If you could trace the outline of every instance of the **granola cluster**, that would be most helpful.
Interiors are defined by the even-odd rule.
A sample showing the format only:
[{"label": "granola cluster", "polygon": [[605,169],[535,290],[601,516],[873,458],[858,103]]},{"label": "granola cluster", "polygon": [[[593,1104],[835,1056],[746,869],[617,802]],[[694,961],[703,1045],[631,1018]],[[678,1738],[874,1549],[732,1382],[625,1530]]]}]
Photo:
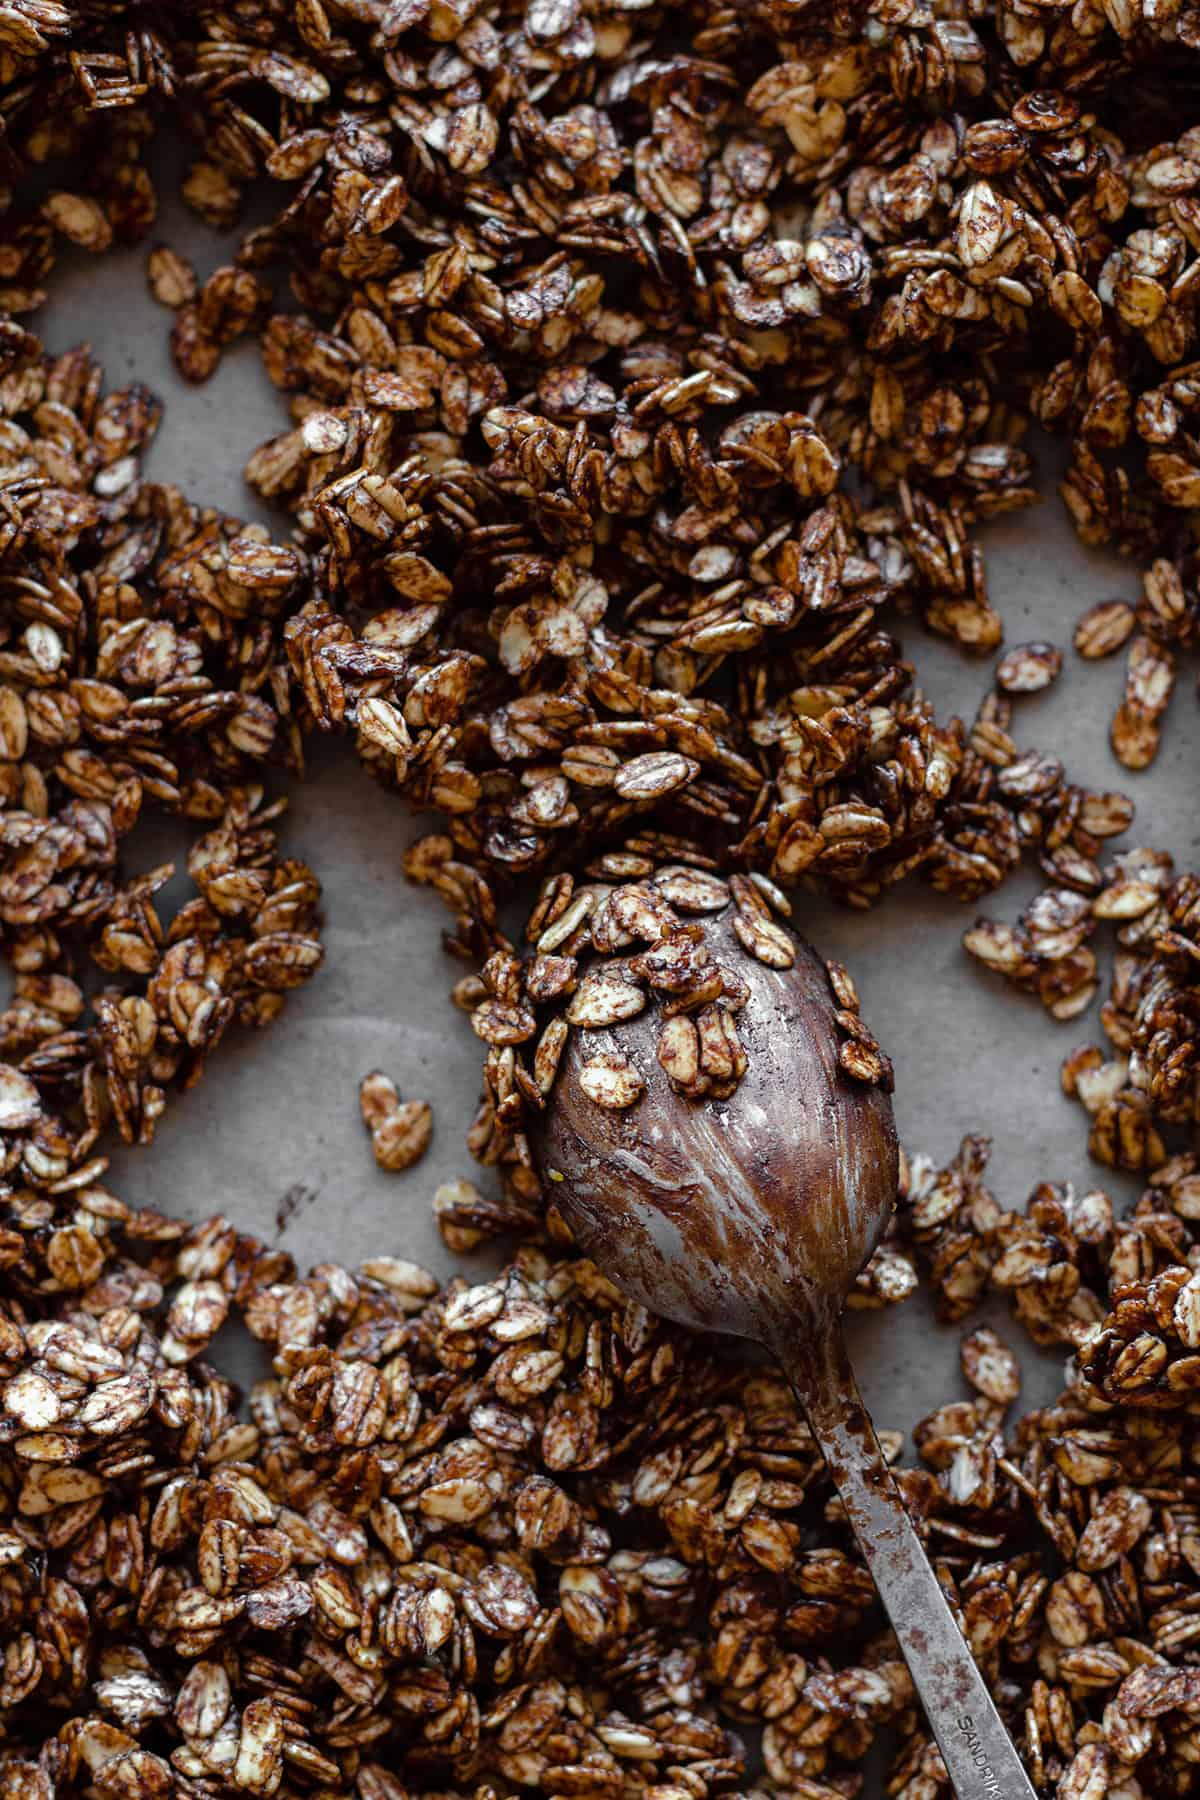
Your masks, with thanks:
[{"label": "granola cluster", "polygon": [[[782,1381],[628,1305],[591,1264],[528,1247],[494,1280],[442,1288],[414,1264],[383,1256],[354,1271],[327,1262],[301,1277],[291,1260],[215,1218],[195,1227],[127,1208],[95,1179],[63,1210],[31,1207],[5,1225],[0,1320],[3,1670],[0,1683],[3,1800],[330,1795],[351,1800],[513,1792],[683,1800],[770,1792],[842,1800],[860,1792],[859,1762],[882,1729],[895,1735],[888,1793],[923,1800],[950,1792],[817,1448]],[[1079,1376],[1055,1406],[1009,1421],[1020,1380],[1013,1353],[987,1328],[964,1338],[961,1364],[972,1397],[949,1402],[915,1429],[920,1466],[897,1475],[971,1643],[1041,1791],[1062,1796],[1189,1794],[1200,1744],[1195,1583],[1200,1547],[1194,1393],[1200,1333],[1195,1159],[1169,1169],[1121,1225],[1102,1195],[1035,1194],[1029,1215],[1003,1215],[979,1185],[985,1147],[974,1144],[949,1171],[911,1170],[903,1223],[926,1252],[938,1228],[984,1240],[996,1286],[1064,1294],[1072,1270],[1105,1318],[1084,1340]],[[271,1357],[244,1410],[205,1358],[214,1334],[237,1318]],[[748,1786],[748,1736],[760,1731],[765,1788]]]},{"label": "granola cluster", "polygon": [[1090,1115],[1089,1151],[1100,1164],[1133,1172],[1154,1171],[1167,1161],[1170,1139],[1200,1123],[1200,1059],[1196,1037],[1200,1016],[1200,883],[1194,874],[1177,875],[1171,855],[1145,848],[1120,852],[1107,867],[1083,871],[1074,885],[1042,890],[1013,926],[982,919],[963,936],[966,948],[986,966],[1038,995],[1054,1017],[1071,1020],[1085,1011],[1100,990],[1099,963],[1088,941],[1100,928],[1111,931],[1114,951],[1108,997],[1098,1011],[1109,1049],[1091,1043],[1068,1054],[1062,1066],[1062,1086]]},{"label": "granola cluster", "polygon": [[[149,1142],[170,1090],[192,1083],[231,1024],[267,1025],[320,963],[319,883],[307,865],[282,855],[273,826],[287,802],[267,799],[263,783],[271,760],[298,760],[282,628],[307,573],[301,551],[269,542],[264,532],[191,505],[176,489],[143,481],[139,459],[159,420],[158,403],[140,386],[103,395],[101,371],[83,350],[50,361],[34,338],[10,320],[0,324],[0,950],[14,971],[13,997],[0,1017],[0,1058],[18,1081],[31,1082],[93,1142],[111,1119],[127,1140]],[[165,925],[154,898],[175,873],[171,864],[134,873],[124,866],[125,842],[148,810],[174,814],[189,828],[188,893]]]},{"label": "granola cluster", "polygon": [[[283,185],[283,204],[204,285],[165,247],[150,254],[153,291],[176,310],[175,359],[190,379],[208,374],[233,336],[260,329],[267,373],[290,398],[293,427],[253,454],[246,473],[262,496],[291,506],[316,579],[288,637],[305,722],[353,730],[373,771],[448,813],[458,854],[506,876],[541,868],[647,808],[715,834],[747,864],[788,882],[808,873],[862,906],[913,870],[967,898],[999,884],[1024,843],[1052,850],[1073,835],[1052,782],[1034,794],[925,707],[881,615],[895,606],[980,652],[1001,641],[973,525],[1036,497],[1022,437],[1031,418],[1073,435],[1066,495],[1082,532],[1132,550],[1180,537],[1187,500],[1178,473],[1154,487],[1106,461],[1153,411],[1152,473],[1186,458],[1188,142],[1152,153],[1126,149],[1089,103],[1124,121],[1125,66],[1169,55],[1177,22],[1055,16],[1055,28],[1010,16],[943,20],[922,4],[835,9],[766,5],[384,4],[193,6],[161,19],[116,3],[86,12],[33,0],[8,8],[9,141],[29,163],[88,177],[28,209],[13,187],[7,302],[32,306],[61,236],[95,249],[150,231],[154,202],[142,157],[156,110],[177,110],[201,146],[183,196],[210,224],[231,228],[252,180]],[[1190,618],[1185,562],[1158,558],[1132,653],[1127,730],[1148,746]],[[286,270],[295,312],[275,311],[264,276]],[[844,486],[847,468],[868,482],[870,505]]]}]

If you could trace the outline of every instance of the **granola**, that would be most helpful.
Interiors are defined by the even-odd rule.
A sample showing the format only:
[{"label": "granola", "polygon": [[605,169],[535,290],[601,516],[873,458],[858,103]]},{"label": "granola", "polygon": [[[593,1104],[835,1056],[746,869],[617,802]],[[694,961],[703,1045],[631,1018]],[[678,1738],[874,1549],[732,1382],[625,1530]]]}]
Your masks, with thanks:
[{"label": "granola", "polygon": [[[0,670],[0,950],[15,972],[13,998],[0,1016],[0,1059],[34,1082],[94,1141],[111,1118],[127,1140],[150,1141],[171,1089],[191,1085],[231,1025],[266,1026],[321,963],[319,884],[306,864],[282,854],[274,827],[287,803],[267,796],[264,781],[271,763],[299,765],[298,739],[288,707],[282,624],[307,571],[301,553],[141,477],[141,454],[157,426],[161,408],[142,386],[104,394],[100,370],[83,350],[50,360],[32,336],[10,322],[0,328],[0,425],[7,457],[0,480],[0,592],[5,598]],[[144,811],[174,814],[187,831],[190,892],[165,923],[154,898],[176,872],[171,864],[134,873],[122,866],[125,846]]]},{"label": "granola", "polygon": [[[0,1310],[0,1479],[7,1495],[3,1794],[308,1793],[390,1798],[397,1757],[414,1792],[573,1784],[658,1797],[747,1792],[746,1729],[761,1726],[767,1790],[831,1796],[858,1792],[860,1760],[884,1726],[898,1734],[889,1791],[914,1797],[948,1792],[901,1663],[871,1614],[871,1588],[814,1442],[780,1378],[628,1305],[589,1262],[527,1247],[493,1279],[445,1286],[398,1257],[298,1274],[291,1260],[217,1218],[192,1226],[124,1207],[93,1172],[86,1188],[12,1212]],[[962,1368],[974,1397],[949,1402],[915,1428],[920,1466],[898,1474],[967,1633],[1040,1786],[1071,1794],[1096,1777],[1154,1796],[1186,1793],[1195,1756],[1194,1563],[1200,1542],[1191,1458],[1197,1344],[1195,1158],[1164,1170],[1127,1223],[1099,1196],[1040,1189],[1026,1214],[1003,1214],[980,1190],[982,1145],[939,1174],[914,1159],[902,1217],[925,1258],[950,1229],[982,1243],[990,1277],[1033,1328],[1072,1304],[1079,1371],[1057,1404],[1010,1423],[1020,1384],[1015,1357],[995,1331],[975,1329],[962,1342]],[[236,1316],[272,1354],[245,1411],[205,1359],[216,1332]],[[30,1098],[10,1081],[3,1099],[13,1119]]]},{"label": "granola", "polygon": [[[544,1204],[523,1138],[572,1033],[657,1011],[658,1059],[681,1094],[730,1093],[740,1074],[737,959],[711,956],[704,921],[728,913],[742,956],[784,967],[789,888],[800,881],[867,908],[913,875],[976,903],[1030,858],[1048,883],[1015,923],[977,922],[967,950],[1071,1021],[1102,991],[1097,946],[1116,934],[1104,1033],[1063,1063],[1098,1160],[1149,1181],[1124,1218],[1106,1192],[1045,1181],[1018,1212],[987,1188],[987,1140],[970,1136],[947,1167],[909,1158],[896,1217],[849,1303],[894,1304],[923,1280],[952,1321],[997,1293],[1036,1342],[1074,1358],[1061,1400],[1020,1419],[1017,1360],[987,1326],[962,1340],[963,1397],[918,1424],[902,1488],[1037,1787],[1066,1800],[1189,1794],[1200,1755],[1200,1495],[1194,1395],[1200,1376],[1200,1169],[1171,1133],[1200,1124],[1200,887],[1153,848],[1102,858],[1133,812],[1012,736],[1012,698],[1050,687],[1062,668],[1055,645],[1009,647],[974,722],[937,719],[892,628],[897,614],[992,658],[1004,639],[976,527],[1037,498],[1028,427],[1066,439],[1063,499],[1080,538],[1134,559],[1141,594],[1088,604],[1073,632],[1080,657],[1127,656],[1112,747],[1131,771],[1153,763],[1183,661],[1200,639],[1195,330],[1200,150],[1186,69],[1200,36],[1193,0],[980,5],[317,0],[160,8],[7,0],[0,7],[0,940],[16,984],[0,1023],[0,1618],[0,1800],[327,1795],[337,1800],[536,1790],[555,1800],[695,1800],[758,1793],[852,1800],[877,1733],[893,1732],[890,1794],[941,1800],[948,1786],[819,1455],[781,1380],[623,1303]],[[219,1218],[194,1226],[126,1207],[105,1185],[104,1132],[142,1141],[234,1023],[266,1025],[321,962],[318,880],[278,846],[272,776],[299,773],[306,731],[346,732],[370,773],[445,819],[406,862],[452,909],[459,1003],[488,1049],[472,1149],[501,1174],[501,1197],[447,1183],[434,1208],[453,1251],[501,1234],[529,1239],[493,1279],[445,1286],[399,1256],[308,1273]],[[50,360],[25,327],[64,248],[95,254],[151,238],[157,205],[146,152],[164,115],[195,142],[182,196],[209,226],[232,233],[263,177],[280,204],[205,282],[167,245],[146,262],[184,379],[207,380],[229,343],[252,333],[290,415],[246,466],[254,490],[294,516],[287,546],[141,477],[159,406],[140,386],[109,396],[85,351]],[[360,1099],[380,1164],[409,1167],[429,1142],[430,1110],[374,1074]],[[126,869],[134,825],[152,807],[181,821],[193,894],[168,922],[156,900],[172,871]],[[225,1325],[240,1320],[272,1359],[245,1408],[206,1358]],[[853,1078],[888,1080],[846,971],[829,965]],[[626,1058],[598,1052],[580,1077],[596,1105],[637,1108],[640,1076]],[[524,954],[499,924],[512,883],[541,882]]]},{"label": "granola", "polygon": [[402,1101],[394,1083],[380,1071],[374,1071],[362,1080],[359,1092],[362,1120],[371,1135],[376,1162],[385,1171],[396,1172],[409,1168],[423,1156],[432,1138],[433,1118],[431,1107],[424,1101]]},{"label": "granola", "polygon": [[[715,832],[741,865],[790,883],[808,874],[854,905],[868,906],[913,871],[969,900],[1000,885],[1023,847],[1071,836],[1065,783],[1020,790],[998,778],[1006,753],[932,717],[882,616],[896,608],[984,653],[1002,636],[973,526],[1036,497],[1023,438],[1029,419],[1077,434],[1066,496],[1086,537],[1101,532],[1090,462],[1151,411],[1163,444],[1185,429],[1185,377],[1139,410],[1127,388],[1130,335],[1173,357],[1189,291],[1163,287],[1186,236],[1158,213],[1187,207],[1188,153],[1139,158],[1049,76],[1092,39],[1065,21],[1046,70],[1039,27],[1005,24],[995,71],[974,24],[886,4],[820,22],[805,8],[655,5],[634,30],[622,9],[586,16],[572,3],[497,8],[261,5],[238,25],[205,5],[126,33],[121,3],[77,14],[39,1],[6,52],[22,79],[9,131],[16,155],[90,165],[93,200],[123,242],[153,227],[143,154],[155,117],[185,92],[184,120],[203,146],[183,193],[209,223],[230,230],[252,180],[283,183],[284,204],[193,297],[186,272],[169,263],[176,362],[190,380],[210,374],[231,335],[260,329],[267,373],[289,398],[292,426],[252,455],[246,473],[263,497],[290,506],[320,579],[287,631],[299,723],[352,732],[371,771],[446,815],[456,858],[502,880],[560,865],[568,846],[601,844],[650,807],[674,830]],[[1132,766],[1153,755],[1177,647],[1188,642],[1187,574],[1150,579],[1117,740]],[[49,221],[13,194],[11,304],[32,304],[54,253]],[[1131,548],[1163,513],[1177,536],[1178,475],[1155,513],[1112,478],[1113,541]],[[1095,99],[1115,97],[1126,21],[1094,25],[1111,52]],[[301,313],[273,311],[264,275],[285,269]],[[1035,354],[1067,333],[1075,359],[1048,368]],[[852,497],[842,478],[852,466],[871,490]]]}]

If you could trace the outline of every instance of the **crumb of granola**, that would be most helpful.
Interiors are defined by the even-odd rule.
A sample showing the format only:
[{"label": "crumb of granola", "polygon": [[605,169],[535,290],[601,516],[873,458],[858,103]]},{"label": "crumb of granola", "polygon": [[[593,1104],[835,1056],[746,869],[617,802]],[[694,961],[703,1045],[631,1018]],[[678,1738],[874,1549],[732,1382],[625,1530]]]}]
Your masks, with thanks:
[{"label": "crumb of granola", "polygon": [[390,1172],[400,1172],[412,1166],[424,1155],[432,1138],[433,1114],[428,1103],[420,1101],[402,1101],[394,1083],[380,1071],[373,1071],[360,1082],[360,1109],[364,1124],[370,1132],[375,1159],[381,1169]]}]

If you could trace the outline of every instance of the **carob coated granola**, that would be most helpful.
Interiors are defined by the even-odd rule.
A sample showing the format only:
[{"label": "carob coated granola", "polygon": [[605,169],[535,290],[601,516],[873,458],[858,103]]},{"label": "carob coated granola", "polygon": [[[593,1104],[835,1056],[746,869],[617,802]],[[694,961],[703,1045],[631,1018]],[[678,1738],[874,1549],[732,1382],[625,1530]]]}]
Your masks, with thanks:
[{"label": "carob coated granola", "polygon": [[[267,765],[296,759],[282,630],[307,570],[302,552],[269,542],[265,532],[192,505],[175,489],[142,480],[139,456],[158,424],[160,407],[143,387],[103,394],[101,371],[83,350],[50,360],[29,332],[0,319],[0,798],[0,944],[15,973],[13,1000],[0,1018],[0,1057],[53,1096],[53,1109],[79,1114],[78,1144],[92,1144],[111,1117],[126,1140],[150,1141],[170,1088],[189,1085],[233,1021],[265,1026],[320,964],[319,883],[306,864],[281,855],[273,826],[287,803],[265,798]],[[194,890],[163,924],[154,897],[175,872],[169,865],[132,874],[120,867],[121,851],[145,809],[174,813],[192,829],[186,869]],[[96,966],[108,979],[87,999],[83,981]],[[24,1128],[30,1119],[0,1115],[1,1124]],[[16,1149],[6,1145],[6,1168],[17,1168]]]},{"label": "carob coated granola", "polygon": [[[1112,746],[1131,770],[1152,762],[1182,659],[1199,635],[1196,308],[1200,226],[1193,0],[737,0],[231,0],[231,5],[0,0],[0,932],[16,988],[0,1025],[0,1800],[302,1800],[538,1792],[556,1800],[699,1800],[745,1790],[747,1730],[762,1727],[764,1793],[851,1800],[876,1731],[896,1730],[888,1793],[941,1800],[947,1786],[813,1444],[780,1382],[624,1305],[544,1208],[522,1139],[565,1031],[614,1006],[658,1005],[664,1058],[684,1094],[719,1094],[738,1078],[737,971],[705,961],[699,895],[737,911],[746,955],[773,954],[773,916],[799,879],[865,908],[913,874],[977,902],[1031,856],[1049,883],[1013,928],[981,920],[967,948],[1070,1020],[1098,994],[1097,928],[1117,932],[1106,1036],[1067,1058],[1063,1082],[1091,1114],[1094,1155],[1151,1181],[1134,1212],[1048,1182],[1012,1214],[984,1186],[987,1144],[970,1138],[945,1170],[912,1159],[894,1225],[851,1303],[903,1300],[921,1274],[949,1319],[1002,1292],[1036,1341],[1076,1353],[1062,1400],[1011,1425],[1015,1358],[985,1329],[962,1343],[973,1394],[921,1423],[904,1487],[1039,1791],[1069,1800],[1187,1795],[1200,1765],[1199,1170],[1169,1137],[1199,1121],[1200,888],[1151,848],[1102,859],[1133,813],[1011,736],[1012,700],[1055,682],[1057,646],[1015,645],[972,726],[935,718],[891,629],[897,612],[988,655],[1003,638],[974,527],[1035,497],[1028,426],[1066,440],[1063,497],[1079,535],[1136,561],[1141,593],[1093,600],[1073,627],[1080,657],[1127,656]],[[401,1260],[297,1270],[220,1219],[196,1228],[126,1208],[104,1185],[104,1130],[141,1141],[233,1023],[266,1024],[321,960],[317,879],[278,848],[269,776],[299,769],[308,730],[349,731],[370,771],[447,820],[408,860],[457,915],[451,949],[481,965],[456,990],[489,1052],[473,1147],[504,1179],[499,1199],[458,1181],[435,1198],[452,1249],[514,1231],[530,1239],[495,1281],[445,1288]],[[28,329],[62,242],[93,254],[143,241],[180,373],[203,381],[237,337],[255,333],[291,420],[246,466],[253,488],[294,515],[292,544],[197,507],[139,470],[159,409],[143,388],[108,395],[85,352],[49,359]],[[164,114],[195,144],[182,196],[213,227],[234,231],[250,184],[273,183],[278,206],[206,281],[161,242],[146,151]],[[137,821],[162,808],[185,824],[194,896],[162,918],[164,869],[129,871]],[[377,1155],[403,1166],[428,1140],[429,1112],[373,1076],[362,1096]],[[273,1359],[246,1412],[204,1357],[226,1319],[240,1318]],[[887,1078],[842,970],[830,969],[860,1078]],[[512,879],[543,881],[525,955],[497,924]],[[620,1069],[595,1071],[596,1101],[637,1101]],[[598,882],[625,945],[585,905]]]},{"label": "carob coated granola", "polygon": [[[746,1732],[763,1728],[764,1790],[828,1800],[858,1792],[858,1761],[885,1725],[899,1733],[889,1792],[921,1798],[947,1792],[902,1665],[872,1613],[872,1592],[816,1448],[781,1380],[627,1305],[589,1263],[528,1247],[493,1281],[446,1286],[396,1257],[298,1275],[290,1259],[215,1219],[195,1227],[126,1208],[94,1179],[63,1207],[31,1197],[6,1226],[0,1604],[5,1624],[3,1797],[317,1795],[400,1800],[411,1791],[688,1798],[743,1791]],[[916,1428],[920,1465],[899,1478],[994,1691],[1019,1734],[1038,1788],[1066,1796],[1187,1794],[1197,1755],[1196,1584],[1200,1537],[1193,1406],[1200,1352],[1196,1161],[1165,1167],[1129,1219],[1117,1222],[1106,1196],[1040,1188],[1025,1214],[1004,1214],[981,1182],[987,1147],[973,1141],[945,1171],[915,1162],[904,1181],[899,1224],[942,1285],[951,1238],[1025,1319],[1083,1346],[1074,1380],[1057,1405],[1005,1423],[1020,1384],[1015,1357],[990,1330],[971,1332],[961,1354],[973,1398],[950,1402]],[[204,1357],[227,1318],[240,1317],[273,1358],[244,1413]]]}]

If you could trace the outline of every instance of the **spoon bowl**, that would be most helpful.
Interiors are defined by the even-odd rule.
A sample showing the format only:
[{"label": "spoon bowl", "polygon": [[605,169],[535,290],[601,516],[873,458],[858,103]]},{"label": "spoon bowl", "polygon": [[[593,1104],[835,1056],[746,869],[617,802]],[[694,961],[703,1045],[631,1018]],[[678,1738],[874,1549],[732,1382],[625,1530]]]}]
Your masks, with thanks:
[{"label": "spoon bowl", "polygon": [[[558,1202],[580,1244],[631,1297],[678,1323],[764,1342],[828,1327],[887,1226],[898,1189],[898,1148],[890,1101],[881,1086],[848,1081],[839,1068],[836,1010],[826,966],[808,944],[795,937],[796,962],[782,971],[746,957],[727,913],[711,922],[706,936],[718,961],[735,963],[752,996],[737,1018],[749,1065],[733,1093],[720,1101],[680,1102],[657,1055],[658,1023],[649,1010],[614,1027],[572,1032],[561,1062],[552,1105],[532,1124],[532,1143],[548,1192]],[[629,1110],[604,1109],[587,1098],[578,1076],[597,1052],[627,1057],[645,1083],[645,1098]]]}]

